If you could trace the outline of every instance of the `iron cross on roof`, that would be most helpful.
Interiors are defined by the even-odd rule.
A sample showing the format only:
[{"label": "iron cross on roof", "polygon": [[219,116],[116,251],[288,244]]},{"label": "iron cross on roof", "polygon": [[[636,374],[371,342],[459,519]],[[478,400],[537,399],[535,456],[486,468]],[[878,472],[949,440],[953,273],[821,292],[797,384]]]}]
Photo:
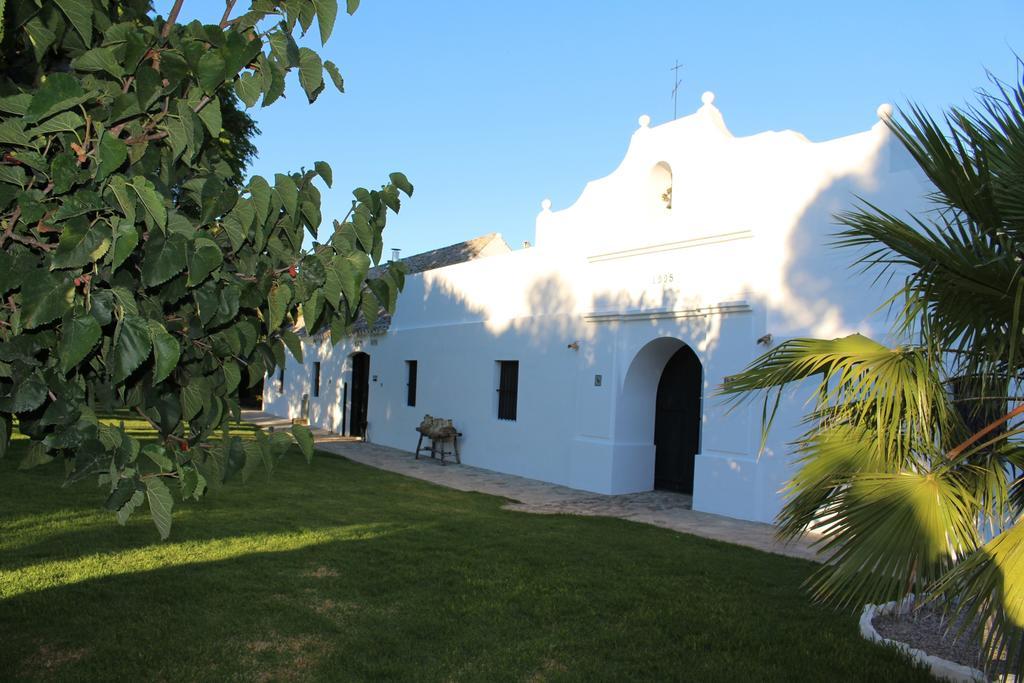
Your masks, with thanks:
[{"label": "iron cross on roof", "polygon": [[676,59],[674,67],[669,69],[674,72],[674,85],[672,90],[673,106],[673,120],[677,119],[677,96],[682,80],[678,78],[678,71],[685,66],[678,63]]}]

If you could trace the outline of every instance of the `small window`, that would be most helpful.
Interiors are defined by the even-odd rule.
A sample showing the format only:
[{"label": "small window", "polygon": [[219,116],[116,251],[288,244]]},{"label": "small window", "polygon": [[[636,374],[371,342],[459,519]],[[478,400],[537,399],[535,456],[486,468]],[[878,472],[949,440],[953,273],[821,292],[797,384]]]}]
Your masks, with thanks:
[{"label": "small window", "polygon": [[313,385],[312,389],[313,397],[319,397],[320,393],[321,373],[321,362],[314,362],[313,373]]},{"label": "small window", "polygon": [[517,420],[517,400],[519,365],[519,361],[498,361],[499,367],[498,406],[498,418],[505,420]]},{"label": "small window", "polygon": [[283,393],[284,389],[284,369],[282,366],[278,371],[278,377],[279,393]]},{"label": "small window", "polygon": [[418,362],[414,360],[406,361],[407,371],[407,405],[415,407],[416,403],[417,381]]}]

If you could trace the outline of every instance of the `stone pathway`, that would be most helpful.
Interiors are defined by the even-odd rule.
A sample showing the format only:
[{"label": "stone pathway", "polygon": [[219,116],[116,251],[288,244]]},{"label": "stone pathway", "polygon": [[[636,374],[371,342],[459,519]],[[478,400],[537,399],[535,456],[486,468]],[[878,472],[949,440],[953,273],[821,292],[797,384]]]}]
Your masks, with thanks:
[{"label": "stone pathway", "polygon": [[[567,514],[616,517],[792,557],[818,560],[806,538],[791,544],[781,544],[775,540],[773,525],[742,520],[691,510],[691,496],[663,491],[654,491],[620,495],[603,495],[465,465],[449,464],[442,466],[438,461],[425,457],[415,460],[412,453],[314,429],[317,448],[363,464],[459,490],[480,492],[510,499],[505,509],[538,514]],[[289,427],[289,420],[257,411],[243,411],[243,420],[264,427]]]}]

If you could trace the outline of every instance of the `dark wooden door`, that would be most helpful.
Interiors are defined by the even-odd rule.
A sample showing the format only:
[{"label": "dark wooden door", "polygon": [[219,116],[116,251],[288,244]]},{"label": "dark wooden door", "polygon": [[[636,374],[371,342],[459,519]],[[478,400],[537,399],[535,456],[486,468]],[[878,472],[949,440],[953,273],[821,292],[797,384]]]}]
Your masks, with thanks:
[{"label": "dark wooden door", "polygon": [[353,366],[352,372],[351,417],[349,424],[351,436],[365,437],[366,433],[368,406],[369,368],[370,357],[364,353],[357,353],[352,356]]},{"label": "dark wooden door", "polygon": [[656,454],[655,471],[655,488],[671,490],[691,494],[693,490],[695,456],[700,447],[702,368],[699,360],[690,347],[683,347],[673,355],[664,369],[659,383],[656,400],[655,437]]}]

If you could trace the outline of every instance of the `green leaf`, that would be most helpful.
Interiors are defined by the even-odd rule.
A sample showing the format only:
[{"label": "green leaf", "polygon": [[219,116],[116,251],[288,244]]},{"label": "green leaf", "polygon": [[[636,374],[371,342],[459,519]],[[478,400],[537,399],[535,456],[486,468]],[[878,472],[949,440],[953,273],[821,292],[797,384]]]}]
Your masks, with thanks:
[{"label": "green leaf", "polygon": [[56,3],[67,17],[78,33],[87,47],[92,44],[92,21],[93,9],[91,0],[55,0]]},{"label": "green leaf", "polygon": [[254,200],[244,197],[240,197],[232,210],[221,223],[227,234],[233,251],[237,251],[244,243],[251,230],[255,216]]},{"label": "green leaf", "polygon": [[279,283],[271,288],[268,300],[269,314],[269,326],[270,330],[275,330],[280,327],[284,319],[285,314],[291,301],[292,294],[291,289],[287,284]]},{"label": "green leaf", "polygon": [[233,395],[240,383],[241,379],[241,371],[237,362],[230,360],[226,360],[222,367],[225,384],[224,390],[227,395]]},{"label": "green leaf", "polygon": [[60,365],[62,373],[67,373],[70,369],[78,365],[98,343],[102,335],[102,331],[99,324],[91,314],[81,314],[65,322],[63,329],[63,335],[59,349]]},{"label": "green leaf", "polygon": [[[105,503],[105,509],[112,511],[118,511],[131,498],[133,493],[137,488],[134,480],[129,478],[121,478],[116,480],[108,497]],[[116,476],[116,470],[113,474]]]},{"label": "green leaf", "polygon": [[158,233],[152,233],[143,250],[142,281],[148,287],[153,287],[167,281],[182,271],[186,266],[186,260],[187,242],[181,235],[176,233],[165,239]]},{"label": "green leaf", "polygon": [[344,81],[339,69],[332,61],[328,60],[324,62],[324,68],[328,73],[334,85],[340,93],[344,93]]},{"label": "green leaf", "polygon": [[316,331],[316,327],[324,306],[324,300],[319,290],[315,290],[310,296],[308,300],[302,304],[302,312],[305,326],[307,333],[312,335]]},{"label": "green leaf", "polygon": [[152,341],[148,323],[144,318],[133,315],[126,315],[121,322],[119,333],[111,351],[111,358],[108,362],[111,370],[112,380],[116,383],[121,383],[129,376],[149,357],[152,346]]},{"label": "green leaf", "polygon": [[271,189],[269,183],[261,176],[256,175],[251,178],[248,186],[256,213],[256,222],[261,225],[267,220],[269,210],[271,194]]},{"label": "green leaf", "polygon": [[64,228],[57,248],[54,252],[51,262],[51,269],[78,268],[97,261],[105,255],[110,247],[111,241],[111,230],[109,225],[102,221],[98,221],[92,225],[87,221],[80,218],[80,222],[70,221],[64,224]]},{"label": "green leaf", "polygon": [[47,53],[57,38],[56,34],[45,25],[38,15],[23,24],[24,30],[29,37],[31,42],[32,52],[37,62],[43,61]]},{"label": "green leaf", "polygon": [[364,292],[363,296],[360,302],[359,310],[365,320],[368,327],[372,328],[376,321],[380,310],[380,304],[377,298],[369,292]]},{"label": "green leaf", "polygon": [[63,203],[53,215],[50,220],[56,222],[98,211],[105,209],[105,205],[100,196],[93,192],[84,189],[71,196],[67,197]]},{"label": "green leaf", "polygon": [[0,183],[5,183],[18,186],[24,188],[27,180],[27,172],[20,166],[12,166],[2,165],[0,168]]},{"label": "green leaf", "polygon": [[333,180],[333,174],[330,165],[324,161],[318,161],[313,164],[318,176],[319,174],[329,189],[332,186]]},{"label": "green leaf", "polygon": [[54,457],[48,454],[42,442],[34,441],[29,446],[27,453],[20,462],[18,469],[23,470],[31,469],[37,466],[48,464],[54,460]]},{"label": "green leaf", "polygon": [[221,109],[219,99],[215,97],[210,100],[198,113],[200,119],[210,133],[211,137],[215,139],[219,137],[223,126]]},{"label": "green leaf", "polygon": [[347,256],[336,256],[333,261],[333,266],[339,276],[342,292],[350,311],[354,311],[359,300],[361,287],[369,266],[369,257],[364,253],[356,251]]},{"label": "green leaf", "polygon": [[296,334],[290,330],[282,330],[281,335],[282,339],[294,358],[301,364],[303,361],[303,353],[301,341],[297,334]]},{"label": "green leaf", "polygon": [[146,496],[148,500],[151,514],[162,540],[166,540],[170,533],[172,521],[173,498],[167,487],[159,477],[151,477],[145,480],[146,488]]},{"label": "green leaf", "polygon": [[314,438],[312,432],[307,426],[298,424],[292,424],[291,431],[296,443],[305,457],[308,463],[311,463],[314,452]]},{"label": "green leaf", "polygon": [[191,420],[202,410],[204,393],[206,390],[205,383],[199,379],[195,379],[181,389],[182,417],[187,420]]},{"label": "green leaf", "polygon": [[0,111],[20,116],[24,116],[27,112],[33,96],[29,93],[19,93],[19,94],[0,97]]},{"label": "green leaf", "polygon": [[69,274],[53,273],[40,269],[26,276],[22,289],[22,323],[28,330],[48,323],[64,314],[71,306],[74,296],[73,278]]},{"label": "green leaf", "polygon": [[0,124],[0,144],[5,144],[29,147],[33,146],[29,137],[24,130],[24,122],[19,118],[7,120]]},{"label": "green leaf", "polygon": [[183,499],[194,498],[192,499],[199,501],[206,487],[206,479],[198,470],[193,467],[183,468],[180,480],[181,494]]},{"label": "green leaf", "polygon": [[286,213],[293,217],[298,216],[298,189],[294,181],[290,176],[283,174],[275,174],[275,190],[284,206]]},{"label": "green leaf", "polygon": [[325,274],[325,281],[322,290],[325,302],[335,309],[339,308],[342,292],[342,286],[341,279],[337,271],[334,267],[329,267]]},{"label": "green leaf", "polygon": [[128,184],[123,176],[119,175],[115,175],[109,179],[108,187],[122,213],[130,224],[134,224],[136,220],[136,198],[128,191]]},{"label": "green leaf", "polygon": [[242,469],[242,481],[247,482],[253,474],[264,462],[263,448],[259,442],[254,440],[246,440],[243,445],[245,456],[245,463]]},{"label": "green leaf", "polygon": [[160,228],[165,228],[167,224],[167,210],[163,202],[163,197],[156,190],[153,184],[149,181],[143,178],[135,178],[130,185],[135,191],[141,200],[147,212],[157,224]]},{"label": "green leaf", "polygon": [[258,100],[261,93],[261,79],[253,73],[248,72],[242,74],[236,81],[234,85],[235,92],[241,101],[248,107],[254,106]]},{"label": "green leaf", "polygon": [[[283,95],[285,86],[285,73],[283,67],[276,61],[265,62],[268,74],[269,82],[265,88],[261,107],[267,107]],[[274,34],[270,34],[272,39]]]},{"label": "green leaf", "polygon": [[240,344],[240,354],[244,357],[248,357],[252,352],[258,340],[258,335],[255,326],[247,320],[242,320],[237,324],[235,328],[237,332]]},{"label": "green leaf", "polygon": [[42,405],[47,397],[48,389],[41,375],[36,371],[14,384],[12,392],[9,396],[0,397],[0,412],[9,413],[19,413],[34,410]]},{"label": "green leaf", "polygon": [[130,517],[146,500],[146,494],[141,490],[137,489],[133,489],[131,497],[117,510],[116,515],[117,522],[124,527]]},{"label": "green leaf", "polygon": [[361,0],[347,0],[347,13],[352,16],[358,8]]},{"label": "green leaf", "polygon": [[199,61],[197,71],[199,83],[206,93],[212,95],[224,81],[225,73],[225,62],[223,58],[217,50],[211,50],[204,53]]},{"label": "green leaf", "polygon": [[380,278],[376,278],[368,281],[368,286],[380,303],[383,308],[389,311],[393,311],[395,303],[397,299],[397,288],[391,280]]},{"label": "green leaf", "polygon": [[78,167],[76,161],[76,157],[72,154],[66,153],[62,153],[54,156],[50,169],[50,176],[53,183],[53,192],[54,196],[66,193],[75,184],[78,174]]},{"label": "green leaf", "polygon": [[96,173],[96,181],[101,181],[115,171],[124,163],[128,156],[128,149],[126,144],[108,131],[104,133],[99,145],[99,152],[100,158]]},{"label": "green leaf", "polygon": [[210,273],[221,265],[223,261],[223,255],[218,245],[210,239],[199,237],[194,240],[192,249],[188,252],[187,263],[189,273],[187,283],[189,287],[194,287],[205,279]]},{"label": "green leaf", "polygon": [[40,124],[30,129],[26,130],[26,135],[33,139],[59,132],[75,132],[85,126],[85,120],[78,114],[72,111],[66,111],[55,115]]},{"label": "green leaf", "polygon": [[394,172],[389,175],[389,179],[394,186],[403,192],[409,197],[411,197],[413,193],[413,185],[408,180],[404,174],[400,172]]},{"label": "green leaf", "polygon": [[338,11],[337,0],[313,0],[313,6],[315,6],[321,40],[324,46],[332,33]]},{"label": "green leaf", "polygon": [[244,468],[246,457],[246,453],[241,439],[237,436],[231,438],[224,446],[226,460],[222,479],[222,483],[227,481],[233,476]]},{"label": "green leaf", "polygon": [[170,472],[174,470],[174,464],[171,458],[167,455],[167,451],[165,447],[154,443],[149,443],[141,449],[141,453],[146,456],[160,468],[164,472]]},{"label": "green leaf", "polygon": [[112,271],[116,271],[135,250],[139,241],[139,235],[137,230],[132,223],[127,220],[119,220],[116,228],[113,234],[113,249],[111,267]]},{"label": "green leaf", "polygon": [[89,98],[91,94],[84,91],[76,78],[70,74],[61,72],[55,72],[47,75],[45,81],[33,96],[24,118],[25,123],[31,124],[44,119],[55,114],[69,109]]},{"label": "green leaf", "polygon": [[148,321],[152,340],[154,359],[154,371],[153,384],[155,385],[167,378],[179,362],[181,350],[178,341],[166,329],[162,324],[154,320]]},{"label": "green leaf", "polygon": [[299,82],[305,92],[310,103],[314,102],[323,88],[323,64],[318,54],[309,48],[301,47],[299,53]]},{"label": "green leaf", "polygon": [[71,66],[78,71],[91,72],[104,71],[118,79],[125,74],[124,68],[118,60],[113,49],[109,47],[96,47],[85,52],[71,61]]}]

